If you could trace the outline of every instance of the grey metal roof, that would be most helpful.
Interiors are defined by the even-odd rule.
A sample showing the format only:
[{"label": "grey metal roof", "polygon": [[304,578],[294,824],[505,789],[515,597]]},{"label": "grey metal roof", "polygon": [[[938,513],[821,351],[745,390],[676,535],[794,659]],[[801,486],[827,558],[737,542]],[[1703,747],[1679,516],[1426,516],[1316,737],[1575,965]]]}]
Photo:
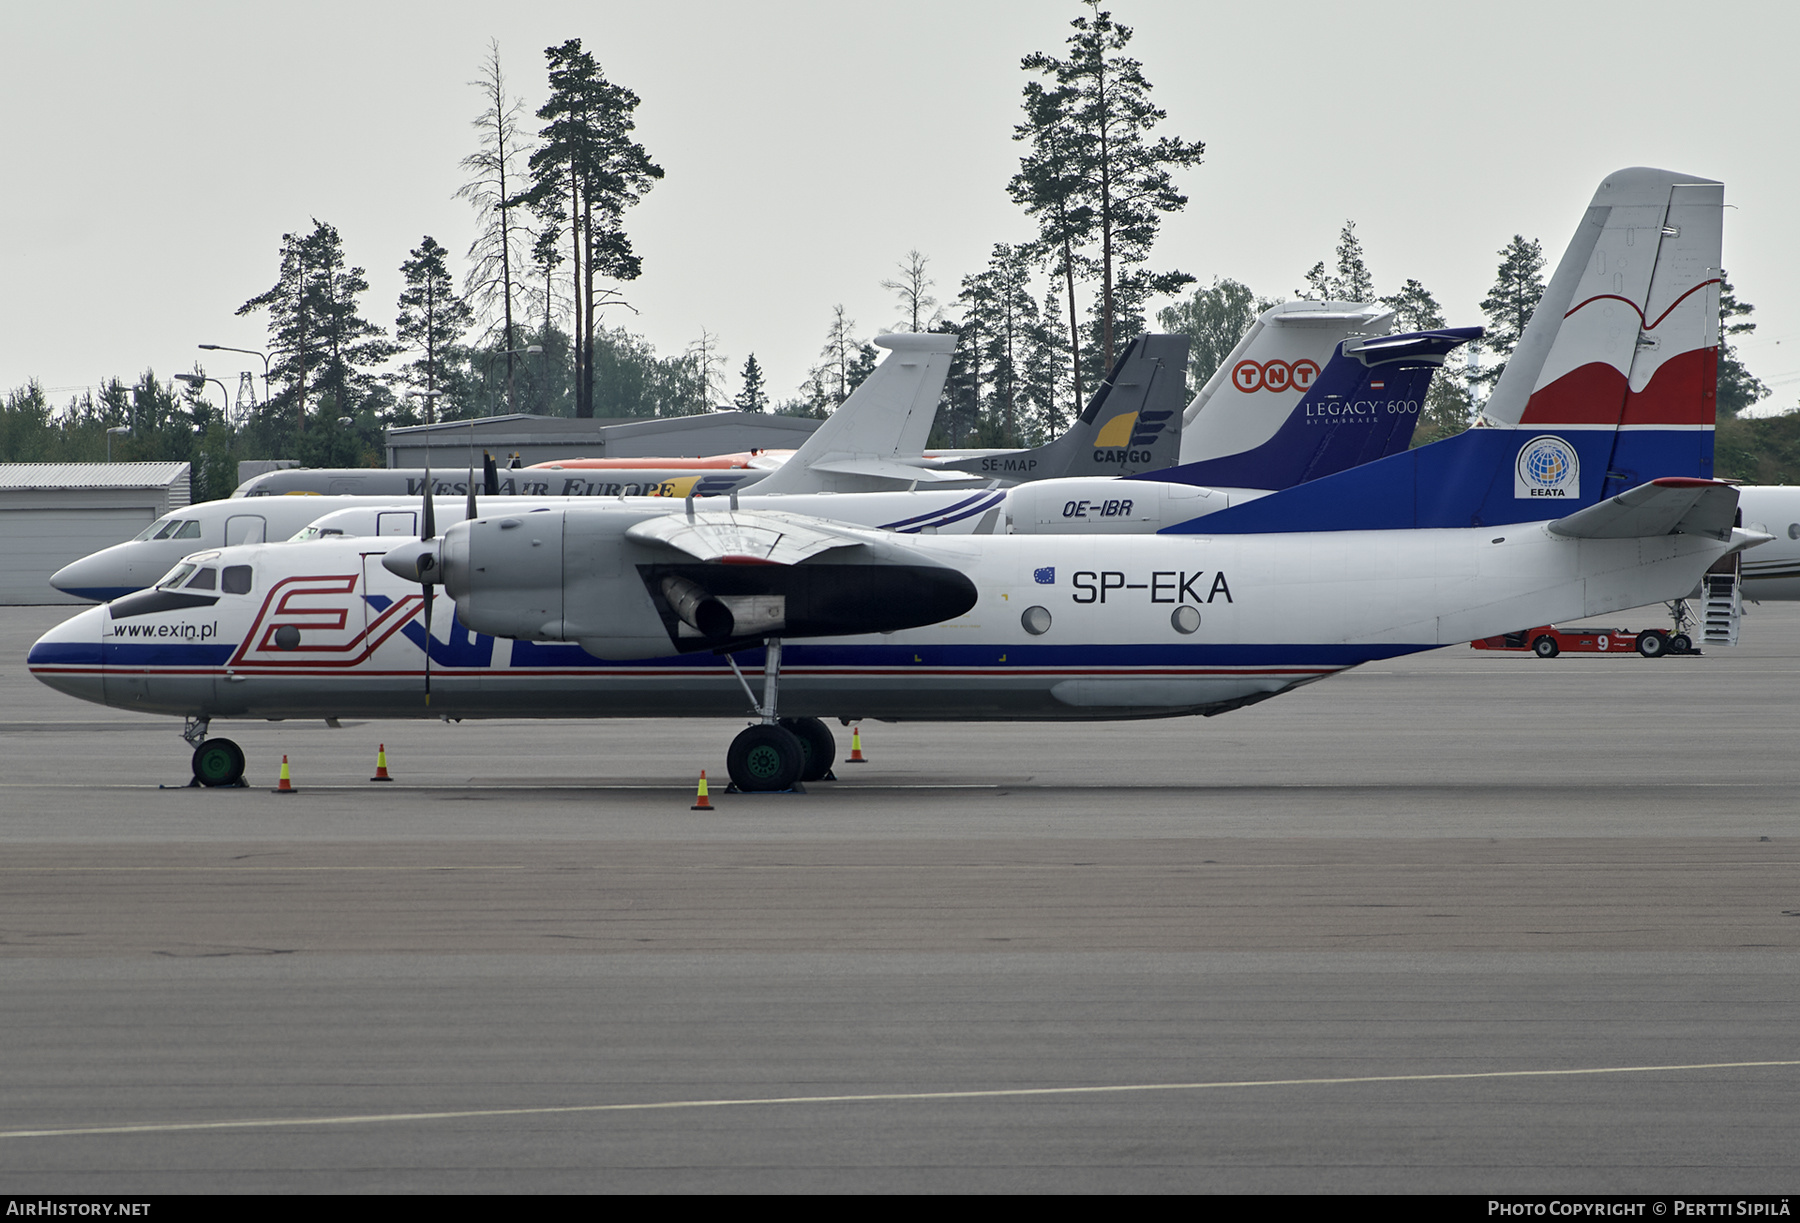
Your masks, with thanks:
[{"label": "grey metal roof", "polygon": [[185,487],[190,475],[190,464],[186,462],[117,462],[113,463],[0,463],[0,490],[111,489],[160,488],[180,482]]}]

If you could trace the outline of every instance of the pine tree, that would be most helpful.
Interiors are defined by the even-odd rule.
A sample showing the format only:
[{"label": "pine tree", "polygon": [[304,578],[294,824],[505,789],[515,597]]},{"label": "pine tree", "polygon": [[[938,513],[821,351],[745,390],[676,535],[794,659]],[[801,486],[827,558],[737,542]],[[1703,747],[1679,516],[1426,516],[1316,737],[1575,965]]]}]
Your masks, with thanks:
[{"label": "pine tree", "polygon": [[1526,242],[1520,234],[1498,252],[1501,260],[1494,285],[1480,304],[1489,321],[1483,345],[1500,360],[1475,375],[1476,381],[1490,386],[1497,382],[1544,292],[1545,285],[1542,276],[1544,260],[1539,241]]},{"label": "pine tree", "polygon": [[[396,320],[396,337],[403,349],[421,354],[401,371],[404,383],[423,393],[430,405],[438,394],[451,390],[448,376],[457,342],[473,322],[473,311],[454,291],[446,260],[447,251],[427,234],[400,267],[406,284],[399,298],[399,314]],[[455,413],[436,412],[437,419],[453,418]]]},{"label": "pine tree", "polygon": [[1336,251],[1338,275],[1338,285],[1344,300],[1355,302],[1370,302],[1374,297],[1373,280],[1365,264],[1362,246],[1355,232],[1355,221],[1347,220],[1340,234],[1340,240]]},{"label": "pine tree", "polygon": [[1336,252],[1335,275],[1328,272],[1323,261],[1317,262],[1306,274],[1304,280],[1305,288],[1295,290],[1295,296],[1304,300],[1331,300],[1353,302],[1368,302],[1374,299],[1373,279],[1367,268],[1360,240],[1355,233],[1355,221],[1347,220],[1342,228]]},{"label": "pine tree", "polygon": [[[965,278],[958,300],[965,310],[964,333],[968,360],[977,379],[973,393],[977,414],[986,418],[1001,446],[1021,445],[1028,408],[1028,365],[1043,336],[1038,306],[1032,294],[1030,261],[1027,252],[1006,244],[995,244],[986,271]],[[992,387],[984,397],[982,386]]]},{"label": "pine tree", "polygon": [[747,358],[741,374],[743,388],[733,403],[742,411],[763,413],[769,411],[769,400],[765,387],[765,376],[753,352]]},{"label": "pine tree", "polygon": [[524,171],[519,161],[528,151],[518,128],[524,112],[524,101],[509,96],[500,63],[497,41],[493,41],[479,80],[470,83],[481,91],[485,109],[473,124],[479,134],[480,147],[460,164],[475,176],[456,193],[469,201],[477,212],[478,232],[467,253],[470,263],[464,289],[470,304],[486,323],[486,340],[497,340],[505,355],[507,412],[515,411],[515,359],[520,346],[514,320],[514,303],[529,256],[528,247],[533,237],[522,216],[524,208],[517,196],[524,184]]},{"label": "pine tree", "polygon": [[1025,89],[1026,120],[1015,131],[1015,140],[1029,140],[1032,146],[1008,190],[1041,225],[1037,252],[1057,261],[1069,285],[1071,360],[1078,363],[1073,286],[1080,252],[1099,276],[1098,328],[1101,366],[1111,368],[1120,339],[1121,287],[1141,302],[1152,294],[1173,293],[1194,280],[1183,272],[1143,273],[1128,283],[1125,275],[1147,261],[1164,214],[1182,210],[1188,199],[1174,188],[1172,171],[1200,165],[1205,144],[1166,137],[1152,140],[1152,132],[1167,114],[1154,106],[1139,62],[1123,53],[1134,33],[1088,0],[1093,16],[1075,19],[1066,61],[1039,52],[1022,60],[1023,69],[1052,79],[1051,88],[1033,80]]},{"label": "pine tree", "polygon": [[926,329],[931,325],[931,310],[939,303],[928,295],[928,289],[936,282],[925,275],[925,266],[930,260],[914,248],[898,266],[903,274],[899,280],[883,280],[880,286],[894,293],[899,301],[905,317],[895,328],[917,333]]},{"label": "pine tree", "polygon": [[[284,384],[264,407],[259,425],[277,448],[308,432],[308,413],[318,413],[334,424],[339,417],[385,403],[375,370],[396,351],[381,329],[360,316],[357,299],[368,287],[362,267],[347,267],[337,229],[315,219],[311,234],[283,234],[281,263],[276,284],[238,308],[239,316],[264,308],[269,312],[271,376]],[[308,400],[309,389],[321,398],[316,405]]]},{"label": "pine tree", "polygon": [[1411,332],[1440,329],[1447,325],[1443,311],[1433,295],[1418,280],[1408,279],[1397,293],[1380,299],[1381,304],[1388,306],[1395,311],[1394,329],[1398,332]]},{"label": "pine tree", "polygon": [[703,326],[701,336],[688,346],[686,357],[693,365],[699,393],[696,412],[707,411],[718,405],[724,397],[723,377],[721,371],[725,359],[718,348],[719,335],[708,332]]},{"label": "pine tree", "polygon": [[1747,321],[1755,308],[1750,304],[1739,302],[1729,281],[1723,280],[1720,289],[1720,345],[1718,363],[1717,415],[1721,418],[1734,418],[1769,394],[1769,388],[1751,374],[1738,358],[1730,336],[1749,334],[1755,330],[1756,323]]},{"label": "pine tree", "polygon": [[826,342],[821,350],[822,362],[809,373],[808,379],[801,389],[812,415],[823,417],[836,410],[873,370],[878,355],[872,345],[854,338],[855,322],[847,317],[842,304],[834,307],[833,321],[829,329]]},{"label": "pine tree", "polygon": [[542,143],[529,160],[534,183],[523,198],[544,218],[553,217],[557,208],[566,209],[570,253],[577,417],[594,416],[594,348],[599,310],[622,300],[618,292],[597,281],[597,276],[621,282],[637,278],[642,265],[622,227],[624,213],[664,175],[633,136],[638,95],[606,80],[594,58],[573,38],[547,51],[551,97],[536,114],[547,123],[539,133]]}]

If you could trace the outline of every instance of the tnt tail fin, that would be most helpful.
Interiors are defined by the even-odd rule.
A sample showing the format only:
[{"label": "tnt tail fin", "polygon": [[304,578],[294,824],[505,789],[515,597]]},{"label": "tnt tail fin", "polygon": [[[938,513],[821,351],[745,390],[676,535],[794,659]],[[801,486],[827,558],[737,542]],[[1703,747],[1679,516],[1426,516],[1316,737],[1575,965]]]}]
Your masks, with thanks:
[{"label": "tnt tail fin", "polygon": [[1137,477],[1230,490],[1280,490],[1340,472],[1407,449],[1432,380],[1449,352],[1483,334],[1479,326],[1343,340],[1269,441],[1251,449],[1184,464],[1171,470]]},{"label": "tnt tail fin", "polygon": [[1711,480],[1716,381],[1723,185],[1670,171],[1636,168],[1617,172],[1602,182],[1483,411],[1482,427],[1168,529],[1209,533],[1489,526],[1561,518],[1664,476]]},{"label": "tnt tail fin", "polygon": [[1200,389],[1184,412],[1183,463],[1247,452],[1269,441],[1308,391],[1343,340],[1384,336],[1392,331],[1393,309],[1377,303],[1302,300],[1282,303],[1262,312]]}]

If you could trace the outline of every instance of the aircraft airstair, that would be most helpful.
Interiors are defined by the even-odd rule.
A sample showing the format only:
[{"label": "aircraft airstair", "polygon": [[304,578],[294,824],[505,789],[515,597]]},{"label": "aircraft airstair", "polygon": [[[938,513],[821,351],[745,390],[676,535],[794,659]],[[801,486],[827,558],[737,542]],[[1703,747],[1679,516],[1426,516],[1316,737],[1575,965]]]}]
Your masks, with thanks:
[{"label": "aircraft airstair", "polygon": [[1708,571],[1702,579],[1702,642],[1707,645],[1735,645],[1738,639],[1742,608],[1737,554],[1733,554]]}]

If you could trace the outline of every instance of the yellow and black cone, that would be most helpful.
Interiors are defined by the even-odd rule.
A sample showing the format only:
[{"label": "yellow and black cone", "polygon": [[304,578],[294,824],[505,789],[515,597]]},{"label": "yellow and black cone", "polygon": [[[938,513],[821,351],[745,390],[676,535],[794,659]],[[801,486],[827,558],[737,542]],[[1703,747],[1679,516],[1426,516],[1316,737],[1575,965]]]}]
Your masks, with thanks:
[{"label": "yellow and black cone", "polygon": [[278,786],[272,793],[279,794],[291,794],[296,792],[291,783],[290,771],[288,757],[284,754],[280,768]]},{"label": "yellow and black cone", "polygon": [[868,763],[862,752],[860,737],[860,727],[853,727],[852,738],[852,748],[850,756],[846,759],[844,763]]},{"label": "yellow and black cone", "polygon": [[696,802],[689,810],[696,811],[710,811],[717,810],[710,803],[708,795],[708,785],[705,770],[702,769],[698,783]]},{"label": "yellow and black cone", "polygon": [[389,775],[385,754],[385,744],[379,744],[378,748],[377,765],[375,774],[370,780],[374,782],[390,782],[394,779]]}]

